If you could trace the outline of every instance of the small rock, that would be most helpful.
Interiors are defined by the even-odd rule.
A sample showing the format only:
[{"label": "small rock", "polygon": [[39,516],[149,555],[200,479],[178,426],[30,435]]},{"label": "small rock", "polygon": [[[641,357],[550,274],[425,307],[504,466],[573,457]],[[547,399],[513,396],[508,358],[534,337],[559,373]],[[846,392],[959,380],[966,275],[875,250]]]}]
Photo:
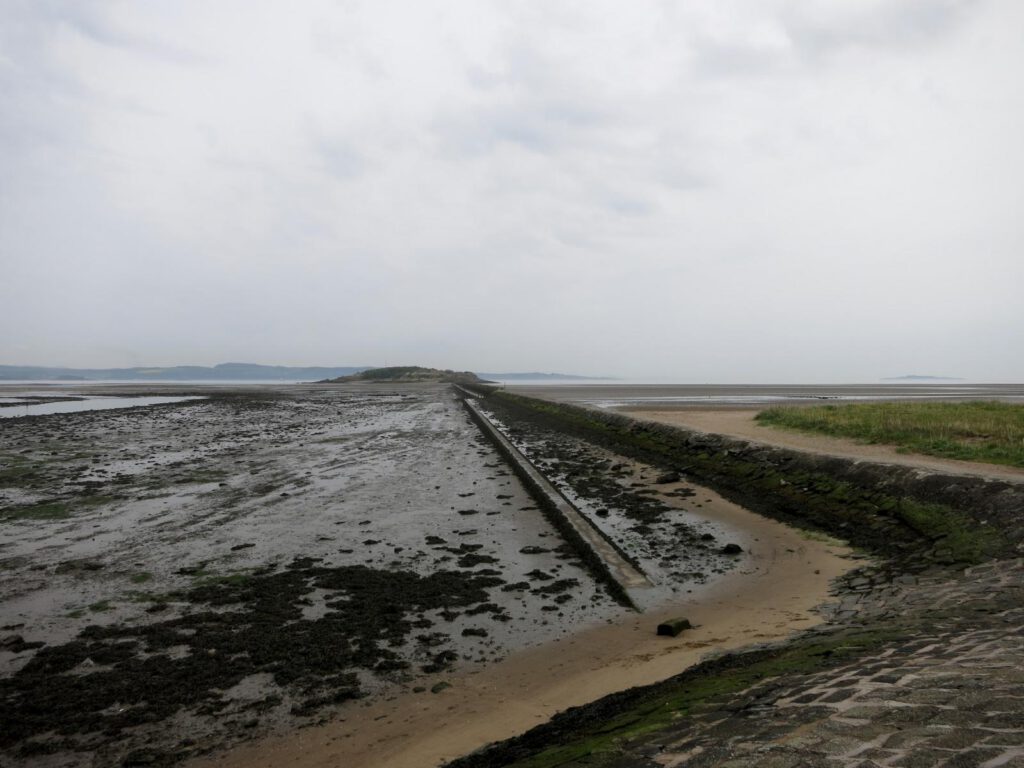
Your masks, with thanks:
[{"label": "small rock", "polygon": [[431,693],[435,694],[439,693],[444,690],[451,687],[450,683],[442,681],[433,685],[430,689]]},{"label": "small rock", "polygon": [[667,472],[657,476],[655,480],[655,484],[665,484],[677,482],[681,479],[678,473],[673,471],[674,472]]},{"label": "small rock", "polygon": [[546,553],[552,550],[546,548],[534,545],[529,545],[520,549],[520,553],[525,554],[541,554]]},{"label": "small rock", "polygon": [[681,617],[665,621],[657,626],[657,635],[675,637],[683,631],[692,628],[692,625],[688,619]]},{"label": "small rock", "polygon": [[734,543],[727,544],[720,550],[721,554],[734,555],[742,553],[743,549],[738,545]]}]

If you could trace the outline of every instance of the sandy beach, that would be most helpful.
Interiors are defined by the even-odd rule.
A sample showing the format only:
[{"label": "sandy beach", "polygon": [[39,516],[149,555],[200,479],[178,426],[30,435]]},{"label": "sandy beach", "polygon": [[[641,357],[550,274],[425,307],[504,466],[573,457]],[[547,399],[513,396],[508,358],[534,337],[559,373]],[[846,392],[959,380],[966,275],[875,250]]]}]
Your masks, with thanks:
[{"label": "sandy beach", "polygon": [[[858,564],[843,546],[807,537],[790,528],[755,515],[701,487],[702,514],[743,533],[738,542],[746,552],[739,568],[681,598],[677,604],[583,631],[549,644],[518,653],[478,671],[444,677],[452,686],[438,693],[403,693],[367,706],[354,705],[334,722],[253,743],[190,765],[225,768],[286,765],[415,768],[437,765],[485,745],[524,732],[562,710],[594,700],[609,693],[660,681],[687,668],[709,653],[780,639],[821,622],[812,609],[828,599],[830,581]],[[697,627],[673,639],[654,635],[657,623],[674,616],[686,616]],[[678,484],[660,486],[668,493]]]}]

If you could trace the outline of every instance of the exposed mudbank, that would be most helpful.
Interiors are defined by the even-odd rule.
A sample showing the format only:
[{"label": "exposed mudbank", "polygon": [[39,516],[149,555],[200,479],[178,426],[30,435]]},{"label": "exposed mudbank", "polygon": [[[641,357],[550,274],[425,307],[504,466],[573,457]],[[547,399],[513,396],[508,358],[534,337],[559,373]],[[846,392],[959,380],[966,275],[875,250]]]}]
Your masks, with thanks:
[{"label": "exposed mudbank", "polygon": [[346,699],[435,684],[447,668],[498,660],[512,650],[545,642],[622,612],[588,575],[462,410],[446,385],[403,385],[394,390],[377,386],[239,391],[201,390],[210,399],[162,406],[9,420],[0,449],[0,642],[0,684],[7,756],[29,764],[41,753],[56,753],[65,764],[115,763],[142,747],[169,761],[243,738],[332,715]]},{"label": "exposed mudbank", "polygon": [[[204,400],[124,410],[33,417],[6,421],[0,455],[0,677],[0,707],[6,727],[0,743],[7,758],[24,765],[169,763],[249,738],[336,716],[365,698],[444,687],[446,673],[488,662],[624,615],[538,510],[535,501],[464,413],[447,385],[401,384],[393,386],[366,384],[231,391],[197,388],[167,394],[204,394]],[[595,475],[590,487],[567,485],[583,508],[608,511],[608,520],[651,507],[639,489],[602,493]],[[664,558],[695,557],[705,575],[728,565],[714,547],[691,535],[660,538],[652,525],[650,551],[665,546]],[[567,438],[546,455],[586,463],[592,451]],[[616,463],[604,453],[596,473]]]},{"label": "exposed mudbank", "polygon": [[[292,715],[312,715],[326,706],[364,696],[358,673],[371,672],[379,676],[411,679],[415,662],[423,672],[441,672],[461,657],[450,645],[446,628],[459,613],[473,615],[482,626],[464,629],[461,636],[489,636],[485,626],[491,621],[508,621],[512,618],[490,600],[490,589],[505,583],[499,576],[444,570],[424,576],[408,571],[380,570],[360,565],[330,567],[313,558],[299,558],[280,570],[271,568],[239,578],[217,579],[150,605],[155,615],[178,614],[163,620],[86,627],[73,642],[41,648],[13,677],[0,681],[5,728],[0,738],[0,749],[18,745],[18,755],[27,755],[69,750],[77,752],[100,750],[137,727],[161,721],[188,709],[200,716],[237,718],[240,728],[255,728],[261,714],[287,703]],[[176,750],[149,749],[163,760],[179,756]],[[182,609],[172,612],[168,600]]]}]

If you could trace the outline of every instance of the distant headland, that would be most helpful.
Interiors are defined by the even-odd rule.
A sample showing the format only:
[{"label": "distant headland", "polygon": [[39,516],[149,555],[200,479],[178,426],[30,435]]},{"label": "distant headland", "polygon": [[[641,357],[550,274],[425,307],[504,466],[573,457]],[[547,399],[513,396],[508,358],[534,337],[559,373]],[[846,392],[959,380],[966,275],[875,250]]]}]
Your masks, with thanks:
[{"label": "distant headland", "polygon": [[923,382],[946,381],[963,381],[962,378],[944,376],[924,375],[903,375],[905,376],[883,378],[882,381],[911,382]]}]

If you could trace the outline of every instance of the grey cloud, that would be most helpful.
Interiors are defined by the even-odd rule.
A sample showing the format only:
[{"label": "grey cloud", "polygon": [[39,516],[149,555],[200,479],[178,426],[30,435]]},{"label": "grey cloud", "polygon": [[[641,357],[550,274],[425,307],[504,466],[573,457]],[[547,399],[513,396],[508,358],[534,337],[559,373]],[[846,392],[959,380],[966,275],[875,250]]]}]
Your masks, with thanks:
[{"label": "grey cloud", "polygon": [[450,4],[322,1],[287,9],[269,0],[224,4],[182,0],[171,4],[8,3],[0,6],[0,328],[0,362],[91,365],[252,362],[340,364],[412,361],[457,368],[552,370],[690,380],[863,379],[905,373],[897,352],[913,353],[914,367],[983,378],[1023,377],[1019,356],[1006,355],[1024,332],[1022,238],[1015,202],[1024,196],[1024,157],[1015,128],[1023,118],[1016,73],[1024,66],[1024,7],[1013,0],[807,4],[788,0],[661,3]]},{"label": "grey cloud", "polygon": [[332,177],[343,181],[357,178],[368,170],[368,162],[365,156],[358,151],[351,142],[342,138],[323,138],[316,141],[315,145],[324,168]]},{"label": "grey cloud", "polygon": [[714,77],[768,77],[778,74],[791,60],[790,52],[786,49],[772,48],[764,46],[746,45],[735,42],[726,42],[703,38],[695,41],[693,45],[693,67],[696,74]]},{"label": "grey cloud", "polygon": [[893,49],[929,43],[952,32],[983,4],[985,0],[903,0],[899,2],[852,3],[839,5],[793,4],[781,15],[796,48],[814,58],[853,47]]},{"label": "grey cloud", "polygon": [[547,154],[591,141],[588,133],[601,127],[606,116],[599,109],[547,99],[513,99],[497,107],[482,107],[439,118],[434,127],[435,134],[442,146],[450,153],[475,155],[492,152],[502,144],[515,145],[534,152]]}]

